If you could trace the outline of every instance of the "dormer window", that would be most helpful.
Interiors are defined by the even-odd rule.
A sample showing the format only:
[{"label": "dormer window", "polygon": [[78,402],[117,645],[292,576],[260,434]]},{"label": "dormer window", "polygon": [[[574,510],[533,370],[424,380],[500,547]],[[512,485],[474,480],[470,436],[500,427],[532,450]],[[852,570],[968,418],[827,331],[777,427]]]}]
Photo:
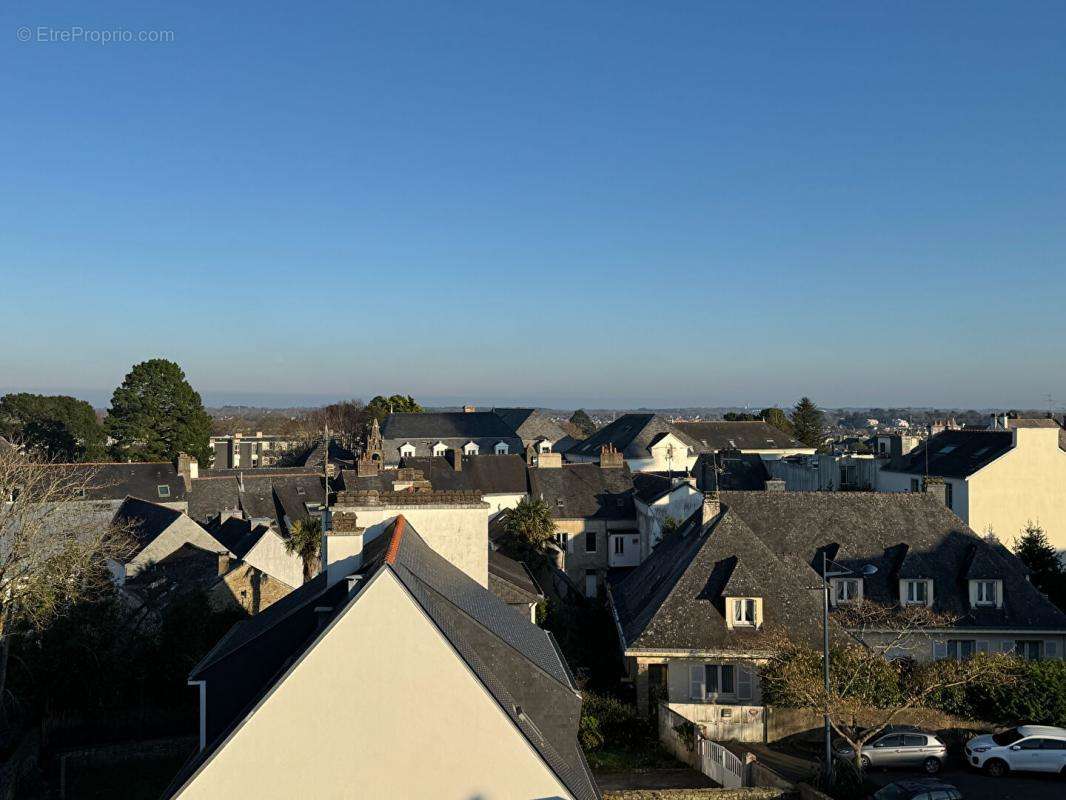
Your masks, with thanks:
[{"label": "dormer window", "polygon": [[857,578],[835,578],[831,580],[832,588],[832,596],[834,605],[844,603],[856,602],[862,599],[863,592],[862,581]]},{"label": "dormer window", "polygon": [[762,603],[761,598],[741,597],[730,597],[726,601],[727,624],[729,628],[757,628],[761,626],[762,618]]},{"label": "dormer window", "polygon": [[415,446],[409,443],[405,443],[400,447],[399,451],[401,458],[410,458],[414,457],[416,451]]},{"label": "dormer window", "polygon": [[901,605],[919,605],[932,606],[932,581],[928,579],[907,579],[901,581]]},{"label": "dormer window", "polygon": [[972,606],[998,608],[1002,606],[1002,590],[1001,581],[993,579],[970,580],[970,601]]},{"label": "dormer window", "polygon": [[157,485],[157,491],[159,498],[169,498],[171,493],[170,492],[170,485]]},{"label": "dormer window", "polygon": [[464,445],[463,450],[464,455],[470,456],[479,454],[479,446],[475,443],[471,441]]},{"label": "dormer window", "polygon": [[442,457],[446,455],[448,447],[442,442],[438,442],[433,446],[432,453],[434,457]]},{"label": "dormer window", "polygon": [[496,455],[504,455],[509,454],[509,446],[504,442],[498,442],[495,446],[494,451]]}]

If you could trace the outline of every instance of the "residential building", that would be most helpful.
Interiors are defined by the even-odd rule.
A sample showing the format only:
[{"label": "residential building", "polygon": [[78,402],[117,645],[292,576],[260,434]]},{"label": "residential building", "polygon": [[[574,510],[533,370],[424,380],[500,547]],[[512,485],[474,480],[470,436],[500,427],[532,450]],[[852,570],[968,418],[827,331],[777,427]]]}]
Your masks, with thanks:
[{"label": "residential building", "polygon": [[523,454],[525,449],[521,438],[507,421],[494,412],[473,412],[417,413],[393,413],[386,418],[380,429],[380,439],[376,441],[376,434],[372,428],[365,450],[366,455],[391,467],[398,466],[402,459],[416,457],[442,457],[450,450],[457,450],[466,455],[494,454],[498,455]]},{"label": "residential building", "polygon": [[319,472],[302,469],[284,470],[262,468],[252,471],[203,471],[203,475],[193,480],[188,500],[188,512],[190,517],[202,525],[209,525],[221,515],[223,519],[234,516],[275,527],[280,534],[286,537],[290,534],[292,524],[322,514],[327,502],[324,476]]},{"label": "residential building", "polygon": [[834,454],[819,454],[811,456],[795,456],[768,463],[772,477],[782,480],[787,491],[873,491],[877,489],[879,472],[884,461],[872,455],[849,453]]},{"label": "residential building", "polygon": [[[712,727],[714,738],[761,738],[764,713],[757,667],[773,653],[781,636],[814,647],[820,646],[822,598],[819,591],[822,556],[858,573],[830,581],[833,608],[852,603],[876,603],[891,610],[913,603],[926,603],[945,621],[926,638],[912,637],[894,655],[923,661],[978,652],[1014,652],[1028,657],[1061,658],[1066,637],[1066,617],[1029,583],[1025,567],[1009,551],[976,535],[931,494],[724,492],[710,495],[677,535],[663,540],[646,561],[610,587],[610,601],[642,712],[658,699],[689,720]],[[841,640],[862,635],[832,615],[832,636]],[[866,634],[871,642],[886,643],[883,634]],[[868,565],[877,570],[864,578],[859,570]]]},{"label": "residential building", "polygon": [[628,553],[629,558],[624,561],[616,560],[611,566],[635,566],[650,555],[651,551],[662,539],[665,526],[670,525],[676,529],[700,507],[703,501],[703,493],[696,488],[696,478],[648,472],[640,472],[633,475],[634,501],[641,546],[638,553]]},{"label": "residential building", "polygon": [[556,444],[569,438],[567,432],[557,423],[545,417],[532,408],[496,408],[492,409],[515,433],[521,439],[524,451],[533,446],[535,452],[553,452]]},{"label": "residential building", "polygon": [[765,460],[773,460],[796,455],[812,455],[817,451],[777,428],[763,421],[714,421],[678,422],[674,426],[699,443],[698,452],[709,452],[734,451],[747,454],[757,454]]},{"label": "residential building", "polygon": [[[491,517],[506,509],[515,507],[529,493],[526,463],[521,455],[503,455],[485,454],[466,456],[459,450],[450,449],[445,456],[406,458],[402,460],[402,470],[379,470],[377,462],[362,458],[357,464],[355,470],[343,470],[340,485],[347,491],[369,490],[388,491],[404,488],[411,483],[413,471],[420,474],[412,480],[423,481],[435,490],[446,491],[479,492],[484,502],[488,503]],[[403,470],[406,479],[400,479],[398,475]]]},{"label": "residential building", "polygon": [[[361,565],[350,560],[346,544],[335,551],[332,534],[326,536],[326,571],[259,615],[236,625],[194,669],[189,682],[200,688],[200,748],[164,793],[167,798],[261,797],[345,797],[566,798],[592,800],[600,796],[577,739],[582,699],[553,640],[435,551],[403,515],[366,546]],[[426,698],[432,698],[432,713],[426,713]]]},{"label": "residential building", "polygon": [[598,462],[603,446],[610,447],[619,452],[632,472],[653,471],[687,473],[695,462],[701,444],[678,427],[657,415],[648,413],[640,414],[633,413],[623,415],[567,449],[565,456],[567,461],[577,463]]},{"label": "residential building", "polygon": [[743,453],[733,450],[722,450],[717,452],[701,453],[692,469],[697,489],[704,492],[731,490],[762,491],[772,488],[784,488],[776,485],[781,482],[771,475],[770,468],[802,456],[770,461],[764,460],[762,456],[756,453]]},{"label": "residential building", "polygon": [[1042,526],[1053,546],[1066,550],[1066,433],[1053,419],[1013,419],[987,430],[974,429],[946,430],[928,439],[924,445],[886,464],[878,474],[878,490],[889,492],[909,492],[923,490],[926,475],[941,479],[945,504],[973,529],[983,534],[992,532],[1009,546],[1030,522]]},{"label": "residential building", "polygon": [[210,445],[214,456],[212,466],[216,469],[248,469],[275,466],[280,458],[299,447],[300,441],[290,436],[264,434],[258,431],[251,435],[246,435],[239,432],[229,435],[218,435],[210,437]]},{"label": "residential building", "polygon": [[197,460],[183,454],[173,462],[108,462],[56,464],[52,466],[58,478],[79,489],[76,499],[106,506],[114,514],[129,496],[181,511],[188,508],[188,493],[192,480],[198,477],[199,471]]},{"label": "residential building", "polygon": [[232,556],[284,585],[289,590],[299,587],[304,581],[304,566],[302,558],[297,554],[289,551],[286,546],[288,536],[272,522],[264,522],[221,514],[207,526],[208,532],[227,549]]},{"label": "residential building", "polygon": [[536,623],[536,605],[546,598],[526,566],[521,562],[510,558],[491,547],[488,554],[488,589],[510,607],[517,609],[532,622]]},{"label": "residential building", "polygon": [[333,547],[349,547],[351,558],[358,560],[364,548],[381,535],[402,515],[417,528],[434,551],[483,587],[489,586],[489,548],[488,525],[490,507],[476,491],[436,490],[427,482],[419,471],[402,468],[385,474],[396,477],[394,487],[386,490],[366,489],[338,491],[332,515]]},{"label": "residential building", "polygon": [[620,453],[605,447],[599,463],[562,464],[559,454],[542,455],[537,466],[529,469],[531,495],[541,499],[550,507],[555,524],[558,566],[586,596],[597,597],[608,570],[615,566],[630,566],[640,558],[641,543],[633,497],[633,478]]}]

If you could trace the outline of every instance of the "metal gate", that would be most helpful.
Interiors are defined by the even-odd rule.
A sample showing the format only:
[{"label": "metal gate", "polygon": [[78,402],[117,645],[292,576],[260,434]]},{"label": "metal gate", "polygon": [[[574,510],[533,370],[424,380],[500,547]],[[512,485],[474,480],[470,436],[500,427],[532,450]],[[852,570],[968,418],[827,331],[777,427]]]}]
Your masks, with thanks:
[{"label": "metal gate", "polygon": [[699,737],[698,742],[701,771],[725,789],[741,788],[744,784],[744,770],[742,762],[737,756],[713,741]]}]

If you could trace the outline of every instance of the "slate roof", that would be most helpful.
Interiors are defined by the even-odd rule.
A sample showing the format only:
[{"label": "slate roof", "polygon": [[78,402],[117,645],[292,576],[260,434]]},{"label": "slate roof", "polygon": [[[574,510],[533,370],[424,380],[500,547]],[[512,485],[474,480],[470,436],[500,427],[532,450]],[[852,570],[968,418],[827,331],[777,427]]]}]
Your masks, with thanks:
[{"label": "slate roof", "polygon": [[1011,431],[993,430],[967,430],[946,430],[934,436],[911,452],[897,458],[882,468],[886,471],[923,475],[926,471],[926,453],[928,450],[928,474],[943,477],[966,478],[1012,449],[1012,437]]},{"label": "slate roof", "polygon": [[112,522],[134,540],[137,552],[141,551],[181,516],[181,512],[158,504],[127,496],[115,514]]},{"label": "slate roof", "polygon": [[[698,485],[701,490],[712,490],[763,491],[770,476],[765,462],[760,455],[753,453],[741,453],[737,451],[724,450],[716,453],[704,453],[699,456],[692,469],[692,474],[696,476]],[[711,476],[708,487],[703,484],[709,479],[705,469],[709,469],[714,465],[718,467],[717,486]]]},{"label": "slate roof", "polygon": [[524,564],[490,548],[488,562],[489,589],[498,597],[506,603],[511,604],[535,603],[544,598],[543,593]]},{"label": "slate roof", "polygon": [[641,500],[646,505],[650,505],[680,486],[684,482],[680,480],[683,476],[676,474],[672,476],[654,472],[639,472],[632,475],[635,497]]},{"label": "slate roof", "polygon": [[[845,567],[877,566],[877,573],[864,579],[864,597],[887,606],[898,605],[899,579],[910,576],[934,579],[934,610],[955,618],[954,627],[1066,630],[1066,617],[1029,583],[1022,563],[1002,547],[986,543],[929,493],[721,492],[723,514],[708,526],[700,527],[697,511],[676,536],[665,538],[648,559],[610,590],[628,649],[748,649],[759,645],[759,633],[726,630],[723,599],[727,591],[763,597],[766,634],[776,627],[804,640],[817,641],[820,607],[818,593],[805,587],[818,586],[821,552]],[[993,574],[1004,582],[1003,609],[970,608],[967,581],[972,569]]]},{"label": "slate roof", "polygon": [[762,421],[719,421],[682,422],[675,423],[677,427],[699,443],[701,451],[714,451],[730,449],[741,450],[756,450],[808,448],[804,444],[786,433]]},{"label": "slate roof", "polygon": [[[483,494],[524,494],[528,492],[527,468],[524,458],[520,455],[511,454],[505,455],[482,454],[474,456],[462,456],[462,471],[456,471],[447,457],[419,457],[403,459],[403,467],[420,470],[435,490],[456,490],[479,491]],[[361,489],[361,483],[364,479],[355,479]],[[391,474],[387,471],[383,474],[387,477]],[[369,485],[365,488],[377,488]]]},{"label": "slate roof", "polygon": [[556,519],[634,519],[636,511],[633,502],[633,476],[627,467],[603,469],[596,463],[563,464],[560,468],[548,467],[530,468],[529,474],[531,496],[542,498],[548,505]]},{"label": "slate roof", "polygon": [[[213,722],[207,747],[188,762],[164,795],[172,797],[203,763],[210,759],[226,737],[283,676],[287,668],[312,647],[325,628],[351,604],[359,601],[361,587],[381,570],[391,570],[565,786],[577,799],[594,800],[600,796],[576,738],[582,703],[565,662],[550,635],[535,626],[426,545],[406,519],[400,516],[385,532],[364,547],[363,579],[350,589],[346,580],[326,588],[324,574],[303,585],[259,614],[236,625],[194,669],[189,680],[207,679],[210,687],[207,719]],[[240,694],[241,704],[228,708],[212,705],[211,697],[228,700],[227,690]],[[382,687],[360,687],[353,672],[353,690],[376,691]]]},{"label": "slate roof", "polygon": [[223,512],[239,511],[249,518],[272,520],[282,533],[287,533],[285,519],[296,521],[308,518],[307,504],[323,505],[326,501],[324,480],[321,475],[305,472],[260,474],[258,470],[250,470],[228,477],[195,478],[189,497],[189,516],[204,526]]},{"label": "slate roof", "polygon": [[678,427],[657,415],[649,413],[637,414],[624,414],[609,424],[599,429],[587,438],[575,444],[567,450],[567,454],[588,457],[598,457],[602,446],[609,444],[622,453],[625,458],[648,458],[650,445],[665,433],[671,433],[687,445],[695,449],[699,448],[699,443]]},{"label": "slate roof", "polygon": [[[181,502],[186,500],[186,484],[172,462],[108,462],[98,463],[56,464],[53,469],[80,485],[84,482],[86,490],[85,500],[124,500],[127,496],[154,502]],[[159,486],[167,486],[167,493],[160,495]]]},{"label": "slate roof", "polygon": [[230,517],[224,520],[216,519],[205,528],[216,540],[238,559],[244,559],[245,555],[249,552],[270,529],[270,526],[235,517]]},{"label": "slate roof", "polygon": [[497,408],[493,410],[515,433],[526,444],[544,437],[554,443],[567,437],[566,431],[558,424],[542,415],[533,408]]},{"label": "slate roof", "polygon": [[515,432],[498,414],[491,412],[394,413],[387,416],[381,428],[382,440],[444,438],[456,438],[515,437]]}]

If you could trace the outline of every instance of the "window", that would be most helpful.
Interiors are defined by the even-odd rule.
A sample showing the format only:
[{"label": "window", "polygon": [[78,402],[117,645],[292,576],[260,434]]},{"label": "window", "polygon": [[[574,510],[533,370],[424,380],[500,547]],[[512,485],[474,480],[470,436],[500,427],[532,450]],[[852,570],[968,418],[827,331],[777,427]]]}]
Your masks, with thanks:
[{"label": "window", "polygon": [[416,451],[415,446],[409,443],[406,443],[400,447],[399,451],[401,458],[414,457]]},{"label": "window", "polygon": [[971,658],[974,654],[976,647],[976,640],[947,640],[947,657],[959,661]]},{"label": "window", "polygon": [[903,736],[897,734],[883,737],[877,741],[874,745],[875,748],[893,748],[902,746]]},{"label": "window", "polygon": [[473,442],[469,442],[464,446],[463,451],[465,455],[479,455],[479,446]]},{"label": "window", "polygon": [[945,503],[947,508],[953,509],[953,485],[949,482],[945,482]]},{"label": "window", "polygon": [[1029,660],[1040,660],[1043,656],[1043,641],[1039,640],[1016,640],[1014,652],[1017,656]]},{"label": "window", "polygon": [[756,623],[756,603],[755,599],[749,598],[733,599],[733,626],[754,626]]},{"label": "window", "polygon": [[169,485],[158,485],[157,488],[158,496],[161,498],[169,498],[171,493]]},{"label": "window", "polygon": [[835,587],[835,600],[837,603],[846,602],[852,602],[858,600],[860,596],[859,581],[856,579],[834,579]]},{"label": "window", "polygon": [[905,604],[919,604],[928,605],[928,598],[929,592],[928,581],[924,580],[908,580],[904,582],[905,584]]},{"label": "window", "polygon": [[591,553],[597,552],[597,533],[594,531],[586,531],[585,536],[585,551]]},{"label": "window", "polygon": [[731,664],[706,664],[705,669],[705,695],[717,694],[732,695],[736,693],[736,667]]},{"label": "window", "polygon": [[613,542],[613,549],[615,555],[624,555],[624,536],[615,536]]},{"label": "window", "polygon": [[540,444],[539,452],[544,453],[551,453],[551,442],[545,441]]},{"label": "window", "polygon": [[569,552],[569,534],[558,530],[555,534],[555,540],[558,546],[565,552]]},{"label": "window", "polygon": [[438,457],[442,457],[446,455],[447,450],[447,446],[441,442],[434,445],[432,452],[433,456]]},{"label": "window", "polygon": [[911,489],[910,490],[915,493],[920,491],[920,480],[917,478],[912,478],[910,482]]},{"label": "window", "polygon": [[509,453],[509,447],[505,442],[500,442],[495,445],[494,451],[496,455],[504,455]]},{"label": "window", "polygon": [[957,449],[957,445],[953,444],[945,444],[939,449],[938,453],[942,455],[950,453]]},{"label": "window", "polygon": [[1030,738],[1022,741],[1017,745],[1023,750],[1038,750],[1042,748],[1043,739]]},{"label": "window", "polygon": [[997,605],[996,581],[990,580],[976,581],[976,604],[982,606],[993,606]]},{"label": "window", "polygon": [[923,747],[928,746],[925,735],[905,734],[903,737],[903,747]]}]

